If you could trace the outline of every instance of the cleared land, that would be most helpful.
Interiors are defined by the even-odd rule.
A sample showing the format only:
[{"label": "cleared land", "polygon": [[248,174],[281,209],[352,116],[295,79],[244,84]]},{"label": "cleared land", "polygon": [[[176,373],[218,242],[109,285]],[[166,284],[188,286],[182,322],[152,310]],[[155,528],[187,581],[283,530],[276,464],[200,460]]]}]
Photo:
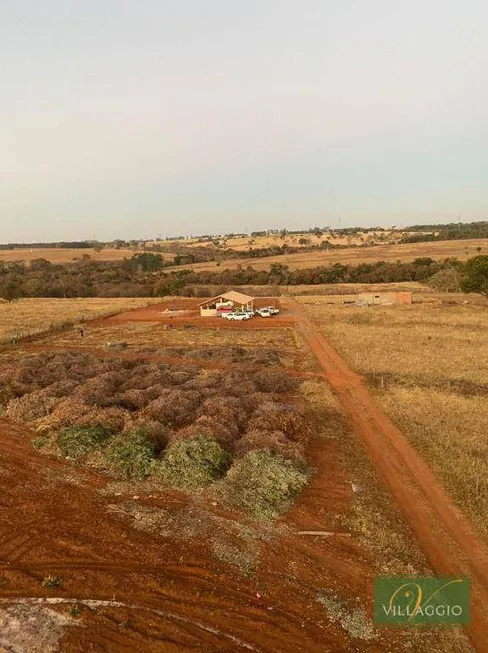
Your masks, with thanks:
[{"label": "cleared land", "polygon": [[[454,257],[464,261],[488,250],[488,244],[486,239],[473,239],[453,241],[423,242],[412,244],[391,244],[357,248],[353,247],[327,251],[326,249],[308,252],[259,258],[244,257],[237,259],[226,259],[223,251],[219,267],[216,262],[199,263],[183,266],[187,269],[200,270],[218,270],[223,268],[235,269],[240,265],[244,266],[249,265],[258,270],[266,270],[274,263],[287,265],[292,269],[298,269],[332,265],[336,263],[351,264],[370,263],[375,261],[404,262],[412,261],[416,258],[427,257],[434,259],[441,259]],[[182,269],[177,267],[167,267],[168,271]],[[479,253],[478,247],[482,248]]]},{"label": "cleared land", "polygon": [[121,311],[142,307],[160,300],[152,300],[148,298],[85,298],[67,299],[38,298],[34,299],[22,299],[11,302],[0,302],[0,342],[6,342],[15,334],[20,338],[43,333],[70,323],[74,324]]},{"label": "cleared land", "polygon": [[94,261],[99,261],[122,260],[124,257],[131,258],[135,252],[130,249],[103,249],[99,252],[91,248],[37,248],[27,249],[18,248],[11,250],[0,250],[0,261],[22,261],[29,262],[33,260],[43,258],[53,263],[69,263],[81,259],[83,255],[87,255]]},{"label": "cleared land", "polygon": [[[2,519],[9,526],[0,537],[2,647],[18,645],[18,619],[31,625],[21,633],[25,643],[40,646],[57,645],[60,651],[116,650],[170,653],[199,650],[218,652],[256,651],[260,653],[342,651],[424,651],[465,653],[471,649],[462,632],[376,632],[369,621],[374,573],[427,573],[431,571],[390,494],[379,481],[343,411],[320,374],[316,361],[300,331],[277,320],[252,320],[253,328],[216,328],[211,318],[190,329],[166,313],[161,305],[88,324],[85,339],[71,339],[68,351],[64,333],[50,334],[39,342],[2,347],[0,364],[7,420],[0,421]],[[150,419],[152,441],[160,444],[159,456],[150,464],[164,465],[171,445],[183,442],[193,424],[211,430],[234,459],[231,468],[247,456],[243,444],[252,450],[275,431],[266,421],[277,412],[288,437],[268,440],[265,448],[281,447],[286,456],[300,454],[315,472],[288,512],[274,522],[251,519],[246,512],[261,504],[257,493],[241,506],[230,507],[219,483],[233,482],[231,497],[249,499],[249,489],[268,476],[232,474],[196,492],[175,490],[146,467],[148,450],[139,450],[138,466],[127,468],[127,458],[115,444],[137,422]],[[105,440],[92,430],[82,443],[60,427],[87,425],[87,416],[114,429]],[[115,352],[105,346],[114,337],[129,344],[125,351]],[[170,300],[174,310],[189,310],[192,301]],[[299,535],[303,531],[328,531],[329,537]],[[313,424],[310,441],[303,437],[306,424]],[[256,440],[256,429],[263,423],[266,431]],[[143,466],[145,481],[134,478]],[[171,364],[158,359],[163,357],[176,359]],[[354,494],[352,483],[362,490]]]},{"label": "cleared land", "polygon": [[366,377],[385,411],[410,439],[416,448],[438,473],[448,491],[462,510],[466,512],[484,535],[488,537],[488,445],[486,434],[488,419],[488,349],[485,344],[488,327],[488,312],[486,306],[438,303],[407,306],[350,308],[316,304],[316,298],[297,298],[334,346],[342,353],[353,369]]}]

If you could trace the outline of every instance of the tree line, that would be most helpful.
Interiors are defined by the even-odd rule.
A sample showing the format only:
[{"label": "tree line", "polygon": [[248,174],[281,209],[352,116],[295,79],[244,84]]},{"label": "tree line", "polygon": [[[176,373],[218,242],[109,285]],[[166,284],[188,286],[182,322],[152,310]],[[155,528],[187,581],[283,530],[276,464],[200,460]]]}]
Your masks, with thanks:
[{"label": "tree line", "polygon": [[250,285],[261,286],[337,284],[342,283],[373,283],[418,282],[428,283],[437,290],[479,292],[488,295],[488,256],[482,255],[473,258],[464,263],[454,259],[435,261],[429,257],[418,258],[411,262],[388,262],[382,261],[353,265],[337,263],[333,265],[292,270],[286,265],[274,262],[268,270],[256,270],[250,265],[233,269],[202,271],[186,269],[167,271],[162,255],[144,252],[120,261],[94,261],[87,259],[67,264],[55,264],[43,259],[37,259],[28,264],[20,262],[0,262],[0,297],[9,300],[26,297],[144,297],[191,294],[192,287],[206,285],[216,285],[229,287]]}]

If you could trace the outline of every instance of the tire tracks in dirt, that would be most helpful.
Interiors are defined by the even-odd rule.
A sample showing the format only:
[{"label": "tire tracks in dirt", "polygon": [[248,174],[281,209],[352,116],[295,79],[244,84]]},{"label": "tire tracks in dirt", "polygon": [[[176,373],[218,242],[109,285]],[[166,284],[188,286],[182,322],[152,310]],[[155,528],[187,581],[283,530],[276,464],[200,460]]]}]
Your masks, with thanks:
[{"label": "tire tracks in dirt", "polygon": [[361,377],[353,372],[317,329],[298,302],[290,298],[287,304],[296,317],[298,325],[323,369],[328,382],[346,411],[356,432],[361,438],[370,457],[397,501],[405,517],[436,573],[469,576],[472,584],[472,621],[467,630],[473,644],[480,653],[488,652],[488,618],[485,613],[488,603],[488,551],[486,545],[476,533],[463,513],[451,502],[438,479],[429,467],[408,442],[401,432],[382,411],[364,385]]}]

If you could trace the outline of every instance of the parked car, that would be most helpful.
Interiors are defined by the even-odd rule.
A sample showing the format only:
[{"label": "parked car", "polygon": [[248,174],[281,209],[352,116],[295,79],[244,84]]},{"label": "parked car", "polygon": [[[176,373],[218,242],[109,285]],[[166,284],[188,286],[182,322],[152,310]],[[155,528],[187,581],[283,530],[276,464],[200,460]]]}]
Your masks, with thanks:
[{"label": "parked car", "polygon": [[229,320],[241,321],[248,320],[250,319],[250,315],[247,313],[243,311],[237,311],[227,314],[225,317]]},{"label": "parked car", "polygon": [[255,316],[256,312],[255,309],[251,308],[247,308],[242,311],[246,313],[251,317]]},{"label": "parked car", "polygon": [[257,313],[262,317],[271,317],[272,315],[268,308],[260,308],[262,309],[257,309]]},{"label": "parked car", "polygon": [[279,309],[273,306],[267,306],[269,307],[264,307],[272,314],[270,315],[275,315],[279,313]]}]

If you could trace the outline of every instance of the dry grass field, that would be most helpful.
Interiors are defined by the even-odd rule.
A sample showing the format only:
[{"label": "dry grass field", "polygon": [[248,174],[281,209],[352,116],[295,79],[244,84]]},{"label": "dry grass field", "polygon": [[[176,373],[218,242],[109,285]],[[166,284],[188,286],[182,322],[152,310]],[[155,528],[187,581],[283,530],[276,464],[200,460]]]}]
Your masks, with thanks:
[{"label": "dry grass field", "polygon": [[[240,265],[244,266],[249,265],[258,270],[267,270],[272,263],[287,265],[292,269],[299,269],[331,265],[338,263],[356,265],[362,263],[371,263],[376,261],[403,262],[408,262],[420,257],[429,257],[433,259],[441,259],[455,257],[463,261],[480,253],[477,248],[481,247],[481,253],[486,253],[488,249],[487,239],[473,239],[469,240],[426,242],[410,244],[390,244],[359,248],[354,247],[332,250],[322,250],[261,258],[253,258],[247,257],[226,260],[224,251],[218,267],[216,262],[197,263],[192,265],[185,265],[186,269],[203,270],[235,269]],[[168,272],[179,267],[167,267]]]},{"label": "dry grass field", "polygon": [[134,253],[131,249],[114,249],[106,248],[98,252],[90,248],[85,249],[73,248],[41,248],[25,249],[19,248],[11,250],[0,250],[0,262],[22,261],[29,262],[36,259],[43,258],[53,263],[69,263],[79,259],[85,254],[90,256],[91,260],[98,261],[122,260],[125,257],[131,258]]},{"label": "dry grass field", "polygon": [[[287,233],[284,237],[277,234],[269,234],[257,236],[238,236],[225,239],[225,248],[245,252],[251,247],[255,248],[262,248],[286,245],[299,248],[307,246],[311,244],[316,245],[328,241],[345,246],[360,245],[366,242],[373,244],[380,244],[385,241],[388,242],[397,241],[408,233],[404,232],[387,230],[385,231],[371,231],[364,234],[360,233],[353,235],[341,235],[330,232],[325,232],[318,235],[306,232],[291,234]],[[210,246],[212,242],[204,243],[199,243],[197,238],[187,240],[182,240],[177,242],[190,246]],[[307,242],[303,242],[304,238]]]},{"label": "dry grass field", "polygon": [[33,299],[22,299],[11,302],[0,303],[0,342],[8,342],[14,333],[20,338],[42,333],[70,322],[74,324],[83,321],[126,310],[134,309],[162,301],[160,299],[140,298],[84,298],[68,299],[37,298]]},{"label": "dry grass field", "polygon": [[316,304],[316,298],[298,298],[325,335],[355,370],[364,375],[372,386],[382,407],[434,469],[455,501],[470,517],[484,535],[488,537],[488,442],[486,438],[488,419],[488,349],[485,344],[488,327],[488,311],[486,307],[469,304],[424,304],[389,307],[343,307]]}]

